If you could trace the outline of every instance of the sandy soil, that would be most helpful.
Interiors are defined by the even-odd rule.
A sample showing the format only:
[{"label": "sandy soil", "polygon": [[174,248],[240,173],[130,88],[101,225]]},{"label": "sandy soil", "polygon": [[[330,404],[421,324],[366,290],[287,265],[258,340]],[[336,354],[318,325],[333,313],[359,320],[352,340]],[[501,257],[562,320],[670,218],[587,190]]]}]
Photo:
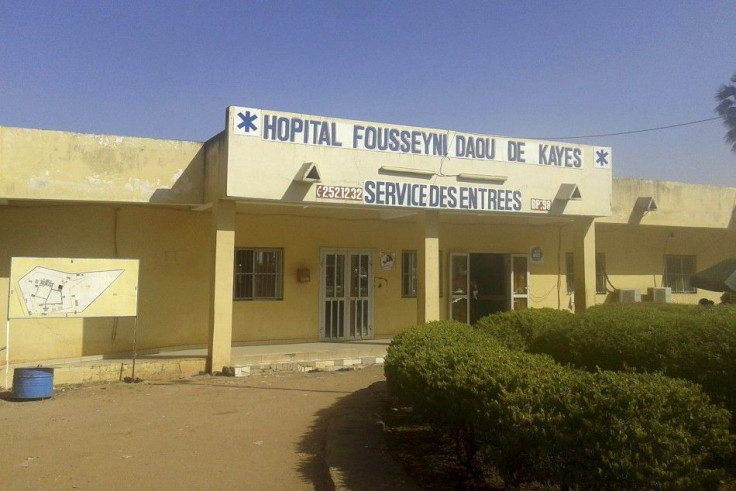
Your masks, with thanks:
[{"label": "sandy soil", "polygon": [[384,379],[382,367],[340,372],[292,373],[244,378],[202,377],[166,382],[72,386],[57,390],[49,400],[18,402],[0,400],[1,475],[3,489],[266,489],[270,490],[329,489],[330,482],[323,461],[325,432],[333,406],[347,396]]}]

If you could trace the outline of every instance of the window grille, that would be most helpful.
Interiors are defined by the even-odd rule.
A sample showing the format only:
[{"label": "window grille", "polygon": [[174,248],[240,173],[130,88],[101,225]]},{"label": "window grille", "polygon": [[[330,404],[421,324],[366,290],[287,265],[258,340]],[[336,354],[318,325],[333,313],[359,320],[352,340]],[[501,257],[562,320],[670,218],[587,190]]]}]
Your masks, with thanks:
[{"label": "window grille", "polygon": [[672,293],[696,293],[697,289],[690,284],[691,275],[695,273],[696,263],[696,256],[674,255],[666,255],[664,258],[664,263],[663,286],[671,288]]},{"label": "window grille", "polygon": [[283,298],[283,251],[279,249],[253,248],[244,249],[235,250],[234,281],[234,291],[233,296],[234,300],[279,300]]}]

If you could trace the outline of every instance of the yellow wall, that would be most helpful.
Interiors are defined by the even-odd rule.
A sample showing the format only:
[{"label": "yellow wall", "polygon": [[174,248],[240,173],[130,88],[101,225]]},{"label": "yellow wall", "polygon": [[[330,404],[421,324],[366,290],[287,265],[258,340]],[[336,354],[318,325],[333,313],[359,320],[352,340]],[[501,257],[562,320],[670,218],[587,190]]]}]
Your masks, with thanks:
[{"label": "yellow wall", "polygon": [[[696,256],[696,270],[702,270],[736,253],[736,229],[707,229],[687,227],[660,227],[646,226],[632,227],[608,224],[598,224],[596,236],[597,252],[605,252],[607,272],[612,284],[618,289],[638,289],[643,296],[647,293],[647,288],[662,287],[662,280],[665,255],[677,255]],[[673,294],[673,302],[680,303],[694,304],[704,297],[718,302],[721,293],[699,289],[696,293]],[[611,301],[618,301],[615,295],[599,295],[598,302]]]},{"label": "yellow wall", "polygon": [[[635,225],[729,229],[736,229],[736,188],[704,185],[697,185],[675,182],[629,179],[614,179],[613,185],[612,216],[596,219],[600,223],[617,223]],[[637,198],[652,197],[657,205],[657,210],[644,213],[636,208]]]},{"label": "yellow wall", "polygon": [[[557,292],[547,293],[556,283],[556,276],[558,272],[558,260],[557,253],[560,229],[569,227],[565,224],[542,226],[538,225],[530,226],[515,225],[508,223],[493,223],[478,217],[474,223],[461,224],[443,223],[440,229],[440,247],[446,255],[453,252],[480,252],[528,255],[532,247],[540,247],[544,254],[543,260],[538,263],[529,263],[530,281],[530,307],[557,307]],[[443,262],[449,264],[449,257]],[[445,294],[444,304],[448,301]],[[447,267],[444,274],[447,275]]]},{"label": "yellow wall", "polygon": [[[206,345],[208,338],[212,242],[212,211],[207,202],[222,198],[226,190],[228,146],[232,137],[223,132],[204,144],[6,128],[0,128],[0,319],[6,317],[10,258],[18,256],[51,257],[140,258],[138,349],[143,350],[173,346]],[[235,246],[284,248],[284,299],[280,301],[238,301],[233,303],[233,343],[319,339],[320,253],[323,249],[349,248],[373,251],[375,337],[392,336],[417,322],[417,299],[401,297],[401,251],[420,249],[424,237],[416,210],[367,207],[342,203],[285,205],[241,201],[236,206]],[[662,286],[663,255],[696,255],[699,270],[736,253],[736,188],[616,179],[613,186],[613,216],[596,219],[596,251],[605,253],[608,274],[615,288],[638,288],[644,295],[646,288]],[[565,289],[565,253],[574,251],[573,221],[563,216],[439,212],[439,246],[442,258],[441,318],[447,318],[450,252],[528,253],[532,247],[540,247],[545,256],[540,263],[530,263],[530,307],[568,308],[571,300]],[[11,322],[11,363],[131,351],[133,319],[32,319]],[[674,302],[695,303],[702,297],[718,300],[719,293],[673,294]],[[289,185],[287,202],[314,192],[308,183]],[[654,197],[658,211],[636,213],[635,204],[640,197]],[[378,263],[380,252],[396,253],[397,260],[392,271],[382,271]],[[299,267],[311,270],[311,282],[298,283],[296,274]],[[291,182],[293,168],[276,177]],[[288,165],[301,165],[301,154],[290,148],[296,160]],[[379,158],[371,152],[358,152],[359,158]],[[610,295],[597,295],[596,303],[613,300]],[[381,163],[392,163],[389,155],[380,154]],[[0,329],[0,346],[5,346],[5,331]],[[241,149],[235,156],[254,160]]]},{"label": "yellow wall", "polygon": [[57,199],[75,201],[115,201],[169,203],[201,203],[203,198],[204,162],[201,143],[170,140],[162,140],[104,135],[85,134],[6,127],[0,127],[0,199]]},{"label": "yellow wall", "polygon": [[[289,208],[260,207],[257,215],[247,213],[247,207],[236,217],[236,247],[265,247],[284,248],[284,299],[280,301],[236,301],[233,310],[233,342],[280,340],[319,340],[320,252],[322,248],[373,249],[374,297],[374,336],[379,337],[390,336],[416,323],[416,298],[401,298],[401,270],[400,257],[402,249],[413,249],[414,229],[406,223],[381,221],[375,214],[329,213],[330,218],[314,217],[312,213],[302,214]],[[383,251],[397,253],[398,260],[392,271],[382,271],[378,263],[379,255]],[[311,270],[311,282],[297,283],[297,271],[300,267]]]},{"label": "yellow wall", "polygon": [[[0,206],[0,314],[5,315],[10,256],[122,257],[140,259],[140,292],[138,346],[141,350],[173,346],[201,345],[206,344],[209,294],[210,214],[147,206],[76,205],[37,204]],[[373,251],[375,337],[391,336],[416,323],[417,300],[401,297],[401,251],[417,249],[421,239],[415,216],[387,221],[374,211],[358,213],[353,211],[240,204],[236,218],[236,247],[284,247],[284,299],[280,301],[236,301],[233,307],[233,341],[237,343],[319,339],[320,251],[324,248],[369,249]],[[530,264],[530,307],[568,308],[570,299],[565,290],[565,253],[572,251],[572,224],[563,222],[544,225],[503,219],[443,217],[439,227],[443,294],[439,300],[442,319],[447,317],[450,252],[484,252],[527,254],[532,246],[540,247],[544,254],[543,262]],[[605,253],[609,277],[616,288],[636,288],[646,293],[646,287],[661,286],[663,254],[697,255],[697,268],[706,267],[728,255],[736,239],[735,231],[599,224],[596,233],[597,252]],[[13,362],[74,357],[130,351],[132,347],[132,319],[35,319],[12,321],[11,354]],[[697,294],[675,294],[675,302],[695,303],[702,297],[718,300],[718,294],[700,290]],[[394,252],[398,259],[392,271],[382,271],[378,263],[380,252]],[[303,267],[311,270],[311,282],[297,283],[296,271]],[[597,296],[598,303],[612,300],[604,295]]]},{"label": "yellow wall", "polygon": [[[208,238],[209,215],[156,207],[89,205],[54,205],[34,204],[21,206],[0,206],[0,274],[2,289],[0,313],[6,319],[8,278],[11,256],[47,257],[140,258],[139,304],[137,332],[138,349],[146,349],[178,345],[205,344],[208,306],[209,245]],[[11,321],[11,357],[13,362],[44,359],[67,358],[130,351],[132,347],[133,318],[89,318],[85,319],[24,319]],[[3,345],[5,333],[2,329]]]}]

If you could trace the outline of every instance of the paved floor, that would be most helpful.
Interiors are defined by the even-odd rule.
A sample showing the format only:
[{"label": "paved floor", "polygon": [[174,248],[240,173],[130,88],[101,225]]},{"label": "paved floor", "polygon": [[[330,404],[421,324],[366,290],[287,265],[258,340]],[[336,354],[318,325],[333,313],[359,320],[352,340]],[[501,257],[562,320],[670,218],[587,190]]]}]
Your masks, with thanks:
[{"label": "paved floor", "polygon": [[[134,359],[132,354],[97,356],[60,360],[49,360],[10,366],[6,378],[4,367],[0,372],[0,381],[7,380],[5,386],[8,390],[12,384],[13,369],[37,365],[54,368],[54,385],[124,380],[127,377],[148,380],[162,380],[196,375],[205,372],[207,353],[206,347],[191,348],[174,348],[138,353]],[[233,346],[231,354],[231,367],[235,376],[246,376],[265,371],[304,371],[337,369],[349,366],[364,366],[383,363],[390,339],[366,340],[338,342],[321,342]]]}]

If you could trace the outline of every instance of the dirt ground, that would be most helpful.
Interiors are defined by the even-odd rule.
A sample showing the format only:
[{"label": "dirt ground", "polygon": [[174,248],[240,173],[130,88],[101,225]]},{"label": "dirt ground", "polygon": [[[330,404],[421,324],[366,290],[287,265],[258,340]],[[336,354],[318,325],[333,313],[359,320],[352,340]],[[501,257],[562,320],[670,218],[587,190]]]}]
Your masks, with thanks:
[{"label": "dirt ground", "polygon": [[7,400],[10,394],[0,401],[0,473],[3,489],[267,489],[271,490],[330,489],[330,481],[323,461],[325,433],[332,409],[347,396],[384,380],[382,367],[376,366],[352,371],[297,373],[236,378],[205,376],[173,381],[71,386],[56,390],[53,397],[47,400],[18,402]]}]

